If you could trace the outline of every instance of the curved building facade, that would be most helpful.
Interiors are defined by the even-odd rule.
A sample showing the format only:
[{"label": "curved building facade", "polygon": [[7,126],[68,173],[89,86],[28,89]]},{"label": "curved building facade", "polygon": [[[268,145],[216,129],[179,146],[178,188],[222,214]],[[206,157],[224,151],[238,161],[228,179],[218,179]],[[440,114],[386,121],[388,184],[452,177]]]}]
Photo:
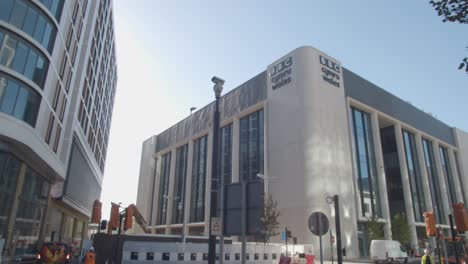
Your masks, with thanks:
[{"label": "curved building facade", "polygon": [[42,241],[63,241],[78,247],[85,236],[93,202],[100,197],[117,76],[115,55],[112,2],[108,0],[97,1],[79,0],[1,0],[0,5],[0,238],[3,242],[2,257],[7,258],[32,253]]},{"label": "curved building facade", "polygon": [[[263,174],[264,191],[278,203],[280,229],[288,228],[299,244],[307,245],[307,252],[319,253],[319,239],[308,230],[308,218],[314,212],[322,212],[329,218],[332,233],[335,234],[335,211],[326,198],[337,194],[340,201],[342,244],[346,249],[348,259],[368,255],[370,243],[367,225],[373,216],[382,224],[382,238],[393,239],[391,220],[404,216],[410,228],[409,246],[417,250],[430,242],[425,235],[423,212],[432,210],[437,214],[436,221],[444,230],[448,230],[448,215],[451,211],[451,203],[467,202],[468,178],[466,164],[468,157],[468,134],[442,122],[348,70],[336,59],[312,47],[300,47],[268,66],[266,70],[221,97],[220,103],[221,127],[220,177],[228,184],[243,180],[259,180],[256,174]],[[162,234],[181,234],[184,227],[187,235],[208,235],[211,178],[213,102],[159,134],[152,137],[143,143],[138,190],[137,205],[154,232]],[[323,236],[324,256],[330,258],[330,235]],[[272,241],[281,242],[279,235]]]}]

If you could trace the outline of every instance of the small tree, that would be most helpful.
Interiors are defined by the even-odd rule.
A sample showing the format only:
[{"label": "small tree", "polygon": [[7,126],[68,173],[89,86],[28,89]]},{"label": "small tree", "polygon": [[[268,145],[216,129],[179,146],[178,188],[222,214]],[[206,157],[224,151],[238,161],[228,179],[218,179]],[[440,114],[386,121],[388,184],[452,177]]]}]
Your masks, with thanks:
[{"label": "small tree", "polygon": [[376,215],[372,215],[372,216],[368,218],[367,227],[368,235],[370,240],[374,240],[383,239],[384,237],[383,224],[379,222],[378,223],[378,218]]},{"label": "small tree", "polygon": [[273,200],[271,195],[268,195],[268,197],[265,201],[265,204],[263,214],[261,218],[262,234],[261,238],[264,244],[269,244],[270,238],[275,236],[279,234],[278,230],[279,226],[278,218],[281,212],[277,208],[277,202]]},{"label": "small tree", "polygon": [[407,222],[406,216],[403,212],[402,214],[396,214],[391,221],[393,239],[399,241],[402,245],[406,245],[409,243],[410,239],[410,228]]}]

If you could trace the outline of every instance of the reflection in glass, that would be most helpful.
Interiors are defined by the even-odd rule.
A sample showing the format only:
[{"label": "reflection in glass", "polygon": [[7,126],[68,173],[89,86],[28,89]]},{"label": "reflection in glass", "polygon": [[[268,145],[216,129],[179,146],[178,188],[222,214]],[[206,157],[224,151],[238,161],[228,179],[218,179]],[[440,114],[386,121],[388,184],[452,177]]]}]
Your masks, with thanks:
[{"label": "reflection in glass", "polygon": [[207,136],[204,136],[194,141],[193,157],[192,178],[191,197],[190,218],[190,222],[200,222],[204,220],[205,202],[205,195],[206,173],[207,151]]},{"label": "reflection in glass", "polygon": [[263,109],[242,118],[240,121],[240,155],[239,159],[240,175],[240,179],[249,180],[255,180],[257,179],[256,175],[264,172],[264,126],[263,121],[264,118]]},{"label": "reflection in glass", "polygon": [[162,156],[161,169],[161,177],[159,189],[159,195],[160,193],[159,202],[157,225],[161,225],[166,223],[167,208],[168,202],[169,179],[170,173],[171,152],[168,153]]},{"label": "reflection in glass", "polygon": [[356,160],[356,174],[358,178],[358,184],[360,193],[361,215],[367,217],[374,215],[381,217],[380,201],[374,151],[374,144],[372,136],[372,129],[370,121],[370,115],[355,108],[352,108],[352,116],[354,139],[354,145]]},{"label": "reflection in glass", "polygon": [[413,134],[407,131],[403,130],[403,140],[405,151],[406,160],[412,198],[415,221],[420,222],[424,222],[423,214],[426,210],[425,202],[424,197],[424,192],[422,183],[422,179],[420,171],[415,138]]}]

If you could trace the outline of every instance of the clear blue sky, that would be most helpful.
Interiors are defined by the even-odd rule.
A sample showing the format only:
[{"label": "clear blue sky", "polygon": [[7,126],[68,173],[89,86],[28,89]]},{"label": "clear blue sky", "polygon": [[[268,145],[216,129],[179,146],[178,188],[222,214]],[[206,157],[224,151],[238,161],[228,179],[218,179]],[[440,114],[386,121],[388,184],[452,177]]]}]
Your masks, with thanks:
[{"label": "clear blue sky", "polygon": [[265,69],[273,61],[299,46],[313,46],[340,60],[345,67],[419,108],[431,113],[447,124],[468,131],[468,108],[466,104],[468,97],[468,75],[456,69],[464,56],[468,56],[468,26],[451,23],[443,23],[427,1],[343,1],[332,0],[322,1],[243,1],[198,1],[114,0],[114,12],[119,80],[116,95],[102,196],[104,207],[103,217],[107,218],[110,201],[121,202],[125,205],[136,201],[142,142],[151,136],[159,133],[188,115],[190,106],[201,108],[213,99],[211,76],[216,75],[226,79],[225,88],[227,92]]}]

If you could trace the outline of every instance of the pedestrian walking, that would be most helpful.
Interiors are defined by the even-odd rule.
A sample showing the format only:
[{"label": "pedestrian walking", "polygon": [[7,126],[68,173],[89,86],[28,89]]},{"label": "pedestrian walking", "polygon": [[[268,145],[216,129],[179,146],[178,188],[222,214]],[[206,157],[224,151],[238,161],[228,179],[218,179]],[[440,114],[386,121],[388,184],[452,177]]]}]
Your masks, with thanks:
[{"label": "pedestrian walking", "polygon": [[424,252],[424,254],[421,259],[421,264],[434,264],[434,262],[433,258],[430,254],[430,253],[429,249],[425,249]]},{"label": "pedestrian walking", "polygon": [[86,264],[95,264],[96,255],[94,251],[94,247],[92,246],[91,246],[85,255],[83,259],[83,263]]}]

